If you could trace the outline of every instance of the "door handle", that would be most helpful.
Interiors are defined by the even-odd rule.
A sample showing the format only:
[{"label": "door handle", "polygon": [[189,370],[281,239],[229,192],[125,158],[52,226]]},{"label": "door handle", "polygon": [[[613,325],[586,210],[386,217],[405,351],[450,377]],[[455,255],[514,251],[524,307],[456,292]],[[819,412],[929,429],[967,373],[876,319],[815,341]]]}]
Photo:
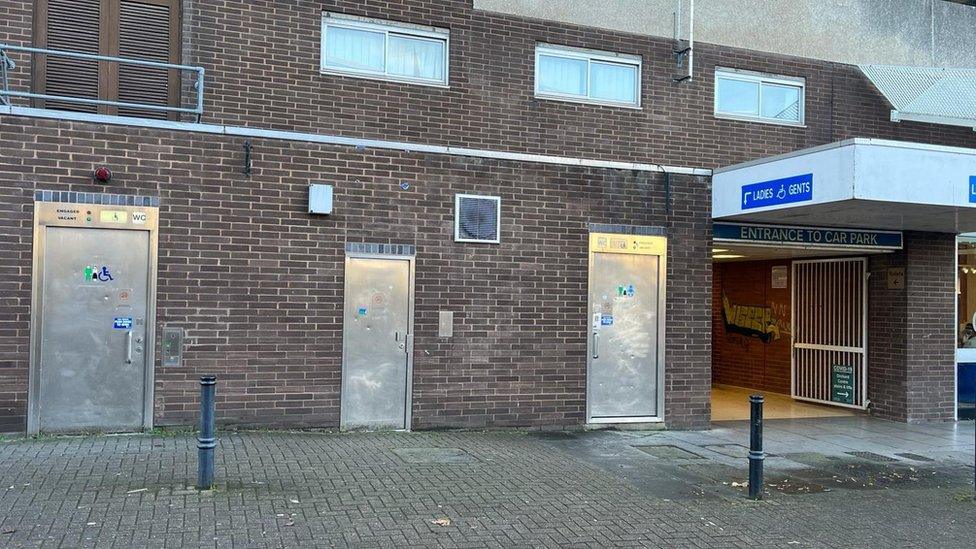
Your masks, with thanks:
[{"label": "door handle", "polygon": [[395,331],[395,341],[398,342],[398,347],[401,349],[405,349],[405,344],[406,338],[404,338],[404,342],[401,342],[401,338],[400,333],[399,331]]},{"label": "door handle", "polygon": [[599,358],[599,333],[595,331],[593,333],[593,344],[592,342],[593,350],[593,358]]},{"label": "door handle", "polygon": [[126,358],[125,360],[126,364],[130,364],[133,362],[132,355],[132,331],[130,330],[126,332]]}]

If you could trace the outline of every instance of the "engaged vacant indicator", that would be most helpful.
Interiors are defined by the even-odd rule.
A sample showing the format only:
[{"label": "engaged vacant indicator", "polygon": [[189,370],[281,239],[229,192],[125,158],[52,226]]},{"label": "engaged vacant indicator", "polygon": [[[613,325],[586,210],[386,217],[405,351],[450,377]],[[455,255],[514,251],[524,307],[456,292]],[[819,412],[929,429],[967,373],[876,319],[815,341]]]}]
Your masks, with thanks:
[{"label": "engaged vacant indicator", "polygon": [[831,371],[831,401],[844,404],[853,405],[854,399],[854,367],[849,365],[833,364]]},{"label": "engaged vacant indicator", "polygon": [[813,173],[807,174],[746,185],[742,186],[742,209],[748,209],[813,200]]}]

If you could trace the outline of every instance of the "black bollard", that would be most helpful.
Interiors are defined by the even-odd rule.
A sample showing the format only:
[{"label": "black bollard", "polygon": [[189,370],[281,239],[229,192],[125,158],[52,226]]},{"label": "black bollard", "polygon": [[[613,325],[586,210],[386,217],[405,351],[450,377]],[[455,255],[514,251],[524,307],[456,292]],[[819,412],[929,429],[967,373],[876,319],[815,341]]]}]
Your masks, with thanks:
[{"label": "black bollard", "polygon": [[215,427],[215,396],[216,376],[203,376],[200,380],[201,392],[200,405],[201,409],[200,428],[198,439],[198,473],[197,488],[201,490],[207,490],[212,488],[214,484],[214,457],[216,444]]},{"label": "black bollard", "polygon": [[764,399],[763,395],[757,394],[749,397],[751,410],[750,425],[749,477],[748,485],[749,489],[749,498],[754,499],[761,499],[763,491],[763,463],[764,457],[762,436],[763,422],[763,407]]}]

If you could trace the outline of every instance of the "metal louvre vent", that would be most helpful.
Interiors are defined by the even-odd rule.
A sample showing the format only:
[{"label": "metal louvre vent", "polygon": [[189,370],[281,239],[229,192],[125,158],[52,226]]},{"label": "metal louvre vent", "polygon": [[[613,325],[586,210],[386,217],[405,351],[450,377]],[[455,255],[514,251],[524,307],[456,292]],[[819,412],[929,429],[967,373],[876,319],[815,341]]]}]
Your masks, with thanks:
[{"label": "metal louvre vent", "polygon": [[465,195],[456,195],[455,225],[455,240],[461,242],[500,243],[500,197]]}]

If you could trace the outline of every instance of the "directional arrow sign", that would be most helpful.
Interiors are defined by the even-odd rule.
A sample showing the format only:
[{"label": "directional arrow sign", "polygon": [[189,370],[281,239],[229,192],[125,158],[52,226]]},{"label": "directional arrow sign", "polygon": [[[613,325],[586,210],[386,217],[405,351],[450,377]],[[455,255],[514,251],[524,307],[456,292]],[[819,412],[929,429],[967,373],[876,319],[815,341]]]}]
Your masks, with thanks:
[{"label": "directional arrow sign", "polygon": [[831,370],[831,401],[851,405],[854,403],[854,367],[849,365],[839,364],[833,364]]},{"label": "directional arrow sign", "polygon": [[741,187],[742,210],[813,200],[813,173],[745,185]]}]

